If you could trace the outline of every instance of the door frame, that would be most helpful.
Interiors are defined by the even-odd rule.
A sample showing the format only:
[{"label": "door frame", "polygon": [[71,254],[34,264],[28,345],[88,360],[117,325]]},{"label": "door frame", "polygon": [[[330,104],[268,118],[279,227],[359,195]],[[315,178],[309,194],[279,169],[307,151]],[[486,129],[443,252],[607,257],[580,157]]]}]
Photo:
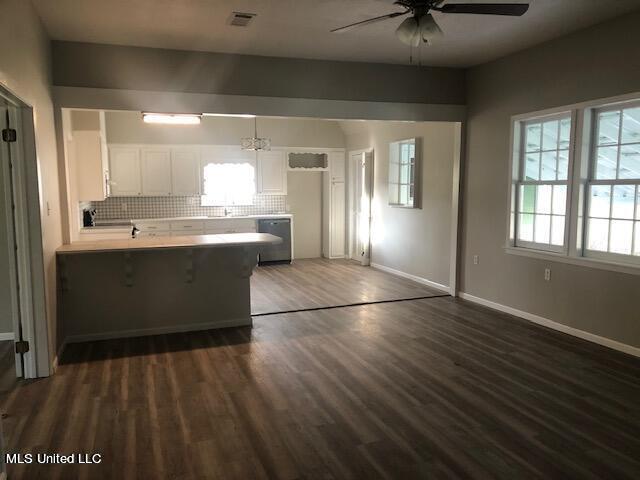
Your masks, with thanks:
[{"label": "door frame", "polygon": [[[17,249],[15,271],[11,273],[13,278],[12,295],[18,301],[20,316],[19,323],[14,318],[14,342],[21,338],[29,343],[29,351],[21,356],[24,378],[35,378],[49,375],[51,371],[49,352],[49,340],[46,307],[44,261],[41,224],[40,187],[36,149],[33,108],[9,90],[0,84],[0,95],[8,104],[10,126],[17,131],[17,141],[9,144],[12,166],[12,176],[15,211],[15,229],[13,218],[7,218],[13,232]],[[7,160],[7,150],[3,147],[1,156],[4,165]]]}]

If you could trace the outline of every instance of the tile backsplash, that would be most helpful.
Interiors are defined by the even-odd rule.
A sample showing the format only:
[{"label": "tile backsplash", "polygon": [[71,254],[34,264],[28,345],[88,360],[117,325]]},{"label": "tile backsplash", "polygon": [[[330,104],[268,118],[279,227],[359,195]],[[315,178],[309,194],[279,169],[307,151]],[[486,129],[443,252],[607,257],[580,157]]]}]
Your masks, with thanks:
[{"label": "tile backsplash", "polygon": [[[191,196],[187,197],[110,197],[103,201],[91,202],[91,206],[96,209],[96,220],[161,218],[172,217],[219,216],[224,215],[224,207],[200,206],[200,196]],[[286,211],[286,196],[272,195],[255,195],[253,205],[226,207],[235,215],[254,215],[276,213],[282,213]]]}]

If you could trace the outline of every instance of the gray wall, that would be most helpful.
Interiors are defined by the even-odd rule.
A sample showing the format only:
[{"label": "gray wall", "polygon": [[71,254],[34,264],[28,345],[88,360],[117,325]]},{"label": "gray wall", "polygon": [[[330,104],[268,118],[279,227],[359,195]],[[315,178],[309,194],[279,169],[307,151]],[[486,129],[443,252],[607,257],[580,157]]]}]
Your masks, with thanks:
[{"label": "gray wall", "polygon": [[53,45],[53,85],[64,86],[238,95],[344,100],[358,100],[444,104],[465,104],[464,70],[458,69],[296,59],[184,51],[55,41]]},{"label": "gray wall", "polygon": [[[55,249],[62,244],[62,237],[57,155],[52,102],[50,91],[50,47],[49,40],[30,2],[18,0],[0,0],[0,45],[11,46],[3,49],[0,55],[0,82],[34,109],[36,144],[40,186],[42,239],[45,267],[47,314],[50,336],[49,352],[52,358],[56,352]],[[49,212],[45,209],[48,203]]]},{"label": "gray wall", "polygon": [[[107,142],[112,143],[166,144],[193,144],[238,145],[241,137],[254,135],[254,120],[245,118],[219,117],[203,117],[202,122],[199,126],[172,126],[144,123],[140,112],[106,112],[106,126]],[[258,118],[258,135],[271,138],[273,146],[295,147],[300,146],[309,147],[344,148],[344,136],[338,122],[312,119]]]},{"label": "gray wall", "polygon": [[[633,14],[567,36],[489,64],[470,70],[467,78],[469,115],[464,190],[461,289],[467,293],[535,314],[572,327],[638,347],[640,343],[640,296],[640,276],[611,272],[566,264],[508,255],[504,250],[507,223],[506,218],[509,156],[510,116],[599,98],[640,91],[640,64],[638,56],[640,14]],[[543,272],[546,267],[552,268],[552,282],[543,282]],[[473,255],[480,255],[479,265],[473,265]]]},{"label": "gray wall", "polygon": [[[374,151],[374,196],[372,208],[372,263],[376,263],[444,285],[449,285],[451,211],[455,127],[454,123],[434,122],[415,123],[405,122],[341,122],[347,138],[347,151],[372,147]],[[389,142],[420,136],[423,144],[422,159],[422,209],[393,208],[388,205],[388,178]]]}]

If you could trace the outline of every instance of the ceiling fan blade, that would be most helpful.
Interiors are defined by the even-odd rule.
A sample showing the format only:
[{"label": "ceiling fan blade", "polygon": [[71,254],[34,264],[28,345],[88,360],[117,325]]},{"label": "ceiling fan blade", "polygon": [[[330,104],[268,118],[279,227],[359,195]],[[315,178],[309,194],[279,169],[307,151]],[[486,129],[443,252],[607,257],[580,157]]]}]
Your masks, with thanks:
[{"label": "ceiling fan blade", "polygon": [[528,10],[530,5],[521,3],[454,3],[432,8],[435,10],[445,13],[468,14],[502,15],[509,16],[523,16]]},{"label": "ceiling fan blade", "polygon": [[410,10],[407,10],[403,12],[397,12],[372,18],[351,24],[331,30],[331,33],[342,33],[350,30],[357,27],[366,25],[393,18],[407,14]]}]

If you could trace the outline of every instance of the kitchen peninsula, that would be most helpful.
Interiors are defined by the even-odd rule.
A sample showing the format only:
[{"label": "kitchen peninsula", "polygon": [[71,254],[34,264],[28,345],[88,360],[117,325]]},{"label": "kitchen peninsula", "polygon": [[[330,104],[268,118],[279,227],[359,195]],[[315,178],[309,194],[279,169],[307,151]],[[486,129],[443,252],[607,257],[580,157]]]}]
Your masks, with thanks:
[{"label": "kitchen peninsula", "polygon": [[250,303],[250,277],[256,264],[258,251],[262,247],[282,243],[281,238],[266,233],[237,233],[164,237],[155,237],[87,242],[76,242],[60,247],[57,252],[58,270],[58,298],[64,338],[70,342],[240,326],[251,326]]}]

